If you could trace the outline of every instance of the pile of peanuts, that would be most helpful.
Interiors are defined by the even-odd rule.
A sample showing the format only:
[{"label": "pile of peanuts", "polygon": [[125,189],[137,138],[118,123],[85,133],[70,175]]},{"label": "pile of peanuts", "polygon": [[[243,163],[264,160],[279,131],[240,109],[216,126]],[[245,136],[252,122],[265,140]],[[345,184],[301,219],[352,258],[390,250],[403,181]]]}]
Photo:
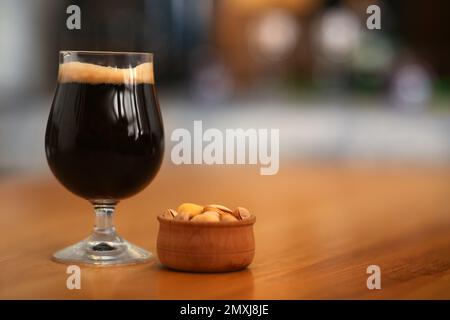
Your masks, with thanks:
[{"label": "pile of peanuts", "polygon": [[212,204],[204,206],[192,203],[183,203],[176,210],[172,209],[169,209],[161,215],[164,219],[169,219],[198,222],[225,222],[236,221],[246,219],[251,216],[249,210],[243,207],[237,207],[233,210],[230,209],[222,205]]}]

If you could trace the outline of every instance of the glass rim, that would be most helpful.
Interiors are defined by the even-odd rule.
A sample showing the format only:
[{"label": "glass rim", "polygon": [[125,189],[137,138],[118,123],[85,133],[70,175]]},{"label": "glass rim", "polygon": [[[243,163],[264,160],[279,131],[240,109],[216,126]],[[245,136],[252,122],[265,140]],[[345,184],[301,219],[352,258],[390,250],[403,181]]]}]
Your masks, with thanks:
[{"label": "glass rim", "polygon": [[131,55],[137,55],[153,57],[153,53],[149,52],[145,52],[119,51],[99,51],[79,50],[61,50],[60,49],[59,54],[65,55],[63,54],[78,54],[99,55]]}]

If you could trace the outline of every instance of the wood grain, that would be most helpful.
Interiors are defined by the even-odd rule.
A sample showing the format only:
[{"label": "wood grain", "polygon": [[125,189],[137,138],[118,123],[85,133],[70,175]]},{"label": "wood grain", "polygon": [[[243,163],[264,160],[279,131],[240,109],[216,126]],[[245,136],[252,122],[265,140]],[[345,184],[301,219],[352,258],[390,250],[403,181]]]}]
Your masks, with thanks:
[{"label": "wood grain", "polygon": [[[93,223],[92,210],[87,202],[72,195],[53,179],[50,173],[37,176],[10,176],[0,180],[0,298],[5,299],[185,299],[305,299],[426,298],[450,299],[450,168],[391,167],[306,165],[284,163],[277,176],[260,176],[257,171],[247,167],[176,167],[165,164],[152,185],[138,195],[119,204],[115,221],[119,232],[128,240],[156,253],[157,214],[182,202],[221,203],[230,207],[242,205],[251,209],[258,217],[255,225],[256,255],[253,263],[247,270],[222,274],[197,274],[169,271],[156,262],[137,266],[102,268],[82,267],[82,290],[66,290],[66,266],[49,260],[52,253],[87,236]],[[380,265],[382,273],[382,290],[368,290],[366,286],[366,267],[372,264]]]}]

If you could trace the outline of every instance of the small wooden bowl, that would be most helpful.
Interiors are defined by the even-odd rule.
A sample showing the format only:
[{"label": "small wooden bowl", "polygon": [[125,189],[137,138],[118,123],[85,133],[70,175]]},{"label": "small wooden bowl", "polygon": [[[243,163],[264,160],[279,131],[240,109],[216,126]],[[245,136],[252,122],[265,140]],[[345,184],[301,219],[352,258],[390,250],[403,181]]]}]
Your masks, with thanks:
[{"label": "small wooden bowl", "polygon": [[172,269],[183,271],[198,272],[226,272],[239,270],[248,266],[253,260],[255,249],[253,226],[256,220],[254,215],[244,220],[229,222],[198,222],[174,220],[167,219],[157,216],[160,223],[157,241],[157,252],[160,262],[164,265]]}]

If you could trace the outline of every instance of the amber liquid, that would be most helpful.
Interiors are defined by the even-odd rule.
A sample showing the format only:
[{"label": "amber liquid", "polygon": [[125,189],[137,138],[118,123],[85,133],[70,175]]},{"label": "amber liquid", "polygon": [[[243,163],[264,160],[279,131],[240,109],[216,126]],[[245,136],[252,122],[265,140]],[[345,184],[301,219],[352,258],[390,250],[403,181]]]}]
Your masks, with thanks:
[{"label": "amber liquid", "polygon": [[59,83],[55,95],[46,130],[46,154],[49,166],[56,178],[70,191],[88,200],[101,199],[110,199],[119,200],[134,195],[148,185],[159,170],[164,152],[164,138],[162,121],[154,86],[150,84],[97,84],[75,83]]}]

